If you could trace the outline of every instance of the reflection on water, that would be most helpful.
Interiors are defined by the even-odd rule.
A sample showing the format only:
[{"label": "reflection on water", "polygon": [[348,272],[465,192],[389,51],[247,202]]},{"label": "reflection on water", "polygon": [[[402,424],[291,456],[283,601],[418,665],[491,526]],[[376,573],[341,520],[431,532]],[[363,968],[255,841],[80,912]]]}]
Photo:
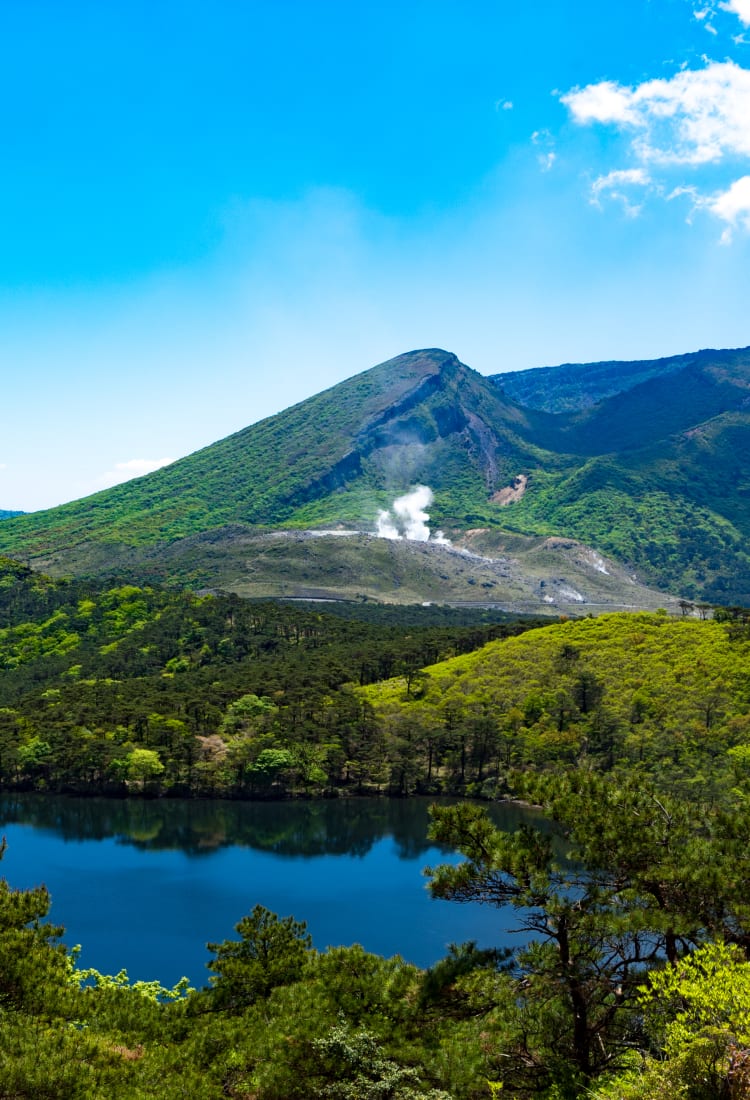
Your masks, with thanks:
[{"label": "reflection on water", "polygon": [[[312,802],[255,803],[220,801],[82,799],[39,795],[0,795],[0,831],[8,837],[8,850],[1,870],[13,887],[28,888],[44,882],[52,894],[51,920],[66,927],[65,943],[84,945],[80,963],[112,974],[125,967],[132,979],[155,979],[171,986],[185,973],[196,986],[206,984],[207,943],[234,937],[234,924],[256,904],[307,922],[316,947],[359,942],[368,950],[387,956],[398,954],[420,966],[430,966],[445,954],[448,944],[476,940],[480,947],[510,945],[518,941],[512,911],[431,900],[425,886],[422,867],[458,857],[435,847],[427,838],[429,799],[355,799]],[[515,828],[522,820],[545,826],[539,815],[515,806],[491,806],[491,817],[505,828]]]},{"label": "reflection on water", "polygon": [[[378,840],[391,836],[401,859],[415,859],[424,855],[433,844],[427,838],[430,803],[451,800],[365,798],[299,802],[242,802],[219,800],[122,800],[36,795],[0,795],[0,828],[11,822],[49,831],[67,841],[102,840],[109,837],[144,850],[179,850],[190,856],[203,856],[229,845],[270,852],[279,856],[366,855]],[[533,811],[510,804],[494,804],[487,807],[495,823],[507,829],[515,829],[521,821],[543,824],[543,819]]]}]

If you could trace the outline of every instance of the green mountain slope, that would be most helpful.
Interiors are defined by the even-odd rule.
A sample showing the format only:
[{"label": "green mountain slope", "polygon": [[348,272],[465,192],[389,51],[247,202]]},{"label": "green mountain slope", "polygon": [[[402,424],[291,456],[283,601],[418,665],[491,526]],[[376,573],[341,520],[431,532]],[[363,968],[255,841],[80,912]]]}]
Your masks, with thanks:
[{"label": "green mountain slope", "polygon": [[[570,594],[550,606],[569,612],[567,600],[593,607],[656,607],[659,597],[629,590],[634,580],[693,599],[750,603],[750,478],[750,349],[707,351],[648,362],[572,365],[485,379],[444,350],[428,349],[399,356],[143,478],[49,511],[5,519],[0,526],[0,549],[53,573],[106,574],[228,588],[248,594],[365,595],[381,599],[494,602],[523,611],[549,604],[550,585]],[[373,539],[379,512],[419,484],[429,487],[435,498],[430,510],[432,527],[444,529],[455,546],[491,558],[508,558],[508,543],[515,537],[513,585],[494,585],[503,563],[490,566],[491,576],[467,575],[462,563],[430,544],[403,541],[396,547]],[[548,538],[574,540],[619,561],[621,577],[602,593],[581,573],[546,571],[528,557]],[[310,528],[361,535],[359,540],[299,541],[298,533]],[[286,530],[286,544],[262,542],[265,535]],[[600,576],[615,577],[615,565],[594,566]]]},{"label": "green mountain slope", "polygon": [[400,356],[145,477],[76,502],[9,522],[0,539],[1,550],[34,557],[90,544],[92,568],[99,567],[99,548],[106,544],[105,556],[117,555],[117,546],[158,544],[235,523],[270,526],[346,521],[373,529],[378,509],[418,482],[425,482],[441,495],[441,512],[460,521],[474,507],[482,508],[491,492],[519,461],[533,461],[534,449],[515,433],[528,425],[523,411],[503,398],[492,385],[448,353],[432,349]]},{"label": "green mountain slope", "polygon": [[[639,370],[622,373],[622,391],[576,412],[549,416],[531,438],[538,445],[576,457],[564,471],[537,470],[522,501],[509,505],[507,521],[525,531],[567,532],[632,565],[641,578],[687,595],[719,602],[750,602],[750,558],[744,549],[750,532],[750,499],[747,472],[750,449],[750,348],[735,351],[707,352],[652,363],[650,376],[636,381],[636,375],[648,374],[645,364],[634,364]],[[565,399],[569,369],[560,367],[559,390],[555,393],[552,375],[543,380],[548,406]]]}]

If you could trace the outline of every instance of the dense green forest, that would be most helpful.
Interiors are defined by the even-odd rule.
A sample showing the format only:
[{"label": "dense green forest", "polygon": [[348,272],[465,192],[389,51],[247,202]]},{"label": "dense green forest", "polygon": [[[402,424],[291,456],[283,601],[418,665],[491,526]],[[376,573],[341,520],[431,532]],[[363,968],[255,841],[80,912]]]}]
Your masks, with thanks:
[{"label": "dense green forest", "polygon": [[433,807],[432,838],[462,853],[465,861],[426,870],[434,897],[511,907],[519,947],[501,952],[457,944],[430,970],[368,954],[357,946],[313,950],[301,914],[275,915],[259,906],[238,918],[236,939],[207,945],[208,983],[197,991],[80,971],[59,930],[44,921],[50,902],[44,888],[19,893],[0,880],[0,1097],[15,1100],[123,1098],[416,1100],[475,1100],[500,1095],[548,1100],[746,1100],[750,1095],[750,633],[744,609],[721,609],[705,619],[640,613],[550,623],[485,620],[433,608],[392,612],[364,605],[327,611],[157,588],[52,580],[5,559],[0,570],[0,662],[2,666],[0,777],[8,788],[142,795],[177,793],[261,797],[368,790],[449,792],[514,798],[542,807],[555,831],[499,831],[475,800]]},{"label": "dense green forest", "polygon": [[124,794],[130,792],[243,796],[314,794],[335,790],[404,790],[400,746],[387,743],[349,684],[364,685],[400,672],[411,682],[425,664],[482,646],[488,640],[527,629],[543,620],[517,620],[498,612],[465,613],[437,608],[380,609],[364,604],[330,612],[269,602],[248,602],[232,596],[199,596],[172,589],[53,580],[6,559],[0,562],[0,785],[27,789]]}]

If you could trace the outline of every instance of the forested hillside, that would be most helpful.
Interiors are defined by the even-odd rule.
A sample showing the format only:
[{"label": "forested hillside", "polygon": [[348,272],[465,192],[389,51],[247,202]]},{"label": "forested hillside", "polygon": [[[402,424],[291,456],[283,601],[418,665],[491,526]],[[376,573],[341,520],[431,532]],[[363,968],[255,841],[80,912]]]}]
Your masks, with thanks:
[{"label": "forested hillside", "polygon": [[642,579],[692,598],[704,598],[716,603],[750,601],[750,563],[745,546],[750,527],[746,481],[750,427],[747,415],[747,397],[750,384],[750,353],[748,349],[703,351],[650,362],[571,365],[494,377],[502,392],[534,409],[555,413],[540,424],[535,441],[556,453],[576,454],[579,461],[558,472],[547,467],[534,471],[523,499],[508,506],[505,522],[522,530],[540,530],[550,534],[565,531],[631,565]]},{"label": "forested hillside", "polygon": [[337,612],[125,584],[113,587],[47,578],[7,560],[0,569],[0,664],[4,681],[0,717],[0,783],[14,787],[57,790],[258,796],[343,790],[507,793],[508,775],[516,767],[587,766],[602,771],[625,768],[713,798],[743,779],[750,754],[750,642],[742,611],[721,611],[702,621],[685,601],[681,619],[662,613],[616,614],[557,623],[435,608],[385,609],[370,605],[339,605]]},{"label": "forested hillside", "polygon": [[514,768],[585,767],[599,771],[623,770],[626,774],[648,776],[667,789],[714,799],[750,777],[750,633],[739,611],[717,613],[713,620],[674,619],[662,614],[617,614],[558,623],[513,639],[491,643],[479,651],[430,667],[408,683],[403,677],[362,689],[357,694],[373,708],[374,721],[387,737],[399,734],[411,742],[415,778],[441,758],[447,745],[460,745],[464,771],[488,791],[507,791],[506,778]]},{"label": "forested hillside", "polygon": [[399,752],[379,738],[371,738],[369,720],[346,683],[365,684],[399,672],[416,677],[420,667],[441,657],[476,648],[489,639],[528,628],[540,620],[516,620],[497,612],[460,612],[436,608],[386,609],[352,606],[333,615],[275,603],[243,601],[236,597],[202,596],[157,587],[107,586],[50,579],[10,560],[0,561],[0,668],[3,672],[0,717],[0,784],[47,790],[249,795],[319,792],[327,788],[401,787]]},{"label": "forested hillside", "polygon": [[611,397],[624,393],[648,381],[675,374],[695,363],[715,361],[717,356],[733,354],[707,349],[699,352],[683,354],[652,360],[630,361],[613,360],[590,363],[568,363],[557,366],[535,368],[492,375],[492,380],[505,394],[521,405],[549,413],[576,412],[589,409]]}]

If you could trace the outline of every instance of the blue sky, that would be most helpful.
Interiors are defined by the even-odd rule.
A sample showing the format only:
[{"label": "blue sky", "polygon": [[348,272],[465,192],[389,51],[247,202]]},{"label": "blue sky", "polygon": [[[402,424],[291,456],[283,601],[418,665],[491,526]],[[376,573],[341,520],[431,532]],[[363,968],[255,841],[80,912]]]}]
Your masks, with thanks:
[{"label": "blue sky", "polygon": [[750,345],[750,0],[529,0],[525,3],[367,0],[111,0],[5,0],[0,3],[0,358],[2,365],[3,432],[0,438],[0,508],[34,510],[77,498],[199,448],[396,354],[418,347],[443,346],[483,373],[577,361],[648,358],[697,349]]}]

